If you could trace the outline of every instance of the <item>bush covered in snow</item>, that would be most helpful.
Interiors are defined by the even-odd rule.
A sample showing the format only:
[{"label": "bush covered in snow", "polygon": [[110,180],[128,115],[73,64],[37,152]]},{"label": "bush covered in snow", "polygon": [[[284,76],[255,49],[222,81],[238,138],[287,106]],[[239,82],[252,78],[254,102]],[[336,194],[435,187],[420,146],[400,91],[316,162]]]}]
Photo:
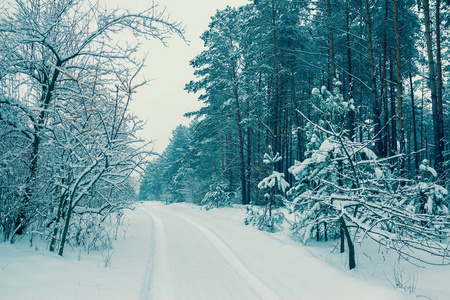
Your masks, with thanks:
[{"label": "bush covered in snow", "polygon": [[210,184],[210,191],[206,193],[204,197],[201,202],[201,205],[207,210],[211,210],[209,209],[216,208],[230,206],[234,197],[234,193],[227,191],[227,184],[223,183]]},{"label": "bush covered in snow", "polygon": [[[370,150],[371,140],[363,143],[351,141],[346,135],[346,131],[335,124],[329,124],[326,128],[309,120],[308,128],[315,131],[308,134],[310,138],[306,159],[301,162],[296,161],[289,171],[295,178],[296,182],[287,194],[291,202],[290,210],[295,215],[293,229],[304,243],[313,237],[326,240],[330,237],[341,237],[341,252],[344,251],[344,235],[350,250],[350,256],[354,255],[352,236],[356,237],[359,242],[363,242],[366,237],[371,238],[383,246],[395,250],[403,257],[410,260],[419,259],[415,252],[421,251],[441,258],[440,263],[446,264],[450,263],[449,250],[450,219],[448,211],[448,190],[434,182],[438,173],[424,161],[420,166],[420,175],[417,180],[406,180],[391,171],[391,163],[400,157],[396,156],[380,159]],[[326,94],[328,98],[339,99]],[[325,92],[315,93],[323,96]],[[432,257],[428,262],[433,262]]]}]

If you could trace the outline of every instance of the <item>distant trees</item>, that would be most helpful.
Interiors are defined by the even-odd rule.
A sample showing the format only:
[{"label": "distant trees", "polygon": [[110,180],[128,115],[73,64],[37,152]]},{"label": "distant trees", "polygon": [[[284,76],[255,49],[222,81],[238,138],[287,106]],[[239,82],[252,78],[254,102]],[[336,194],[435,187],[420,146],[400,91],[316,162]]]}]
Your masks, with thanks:
[{"label": "distant trees", "polygon": [[203,179],[195,176],[197,175],[191,167],[192,162],[196,160],[192,153],[192,146],[193,142],[192,129],[181,125],[172,131],[172,137],[168,146],[159,158],[157,158],[148,164],[146,171],[143,176],[140,188],[139,196],[141,200],[163,200],[168,203],[173,202],[182,202],[187,201],[199,204],[202,197],[207,193],[203,184],[208,178]]},{"label": "distant trees", "polygon": [[140,122],[128,112],[128,106],[136,89],[146,82],[135,82],[143,63],[137,56],[138,47],[114,40],[116,34],[125,30],[147,39],[156,38],[162,41],[172,33],[182,35],[182,30],[152,7],[142,13],[133,13],[126,10],[106,10],[97,3],[73,0],[49,1],[27,1],[17,0],[1,8],[0,15],[1,56],[0,95],[1,176],[0,197],[1,208],[0,221],[4,238],[13,241],[19,236],[31,230],[44,232],[46,228],[52,228],[50,236],[50,250],[63,254],[65,242],[69,239],[73,214],[104,214],[119,208],[133,195],[130,176],[144,161],[147,152],[143,149],[144,144],[134,136],[140,126]]}]

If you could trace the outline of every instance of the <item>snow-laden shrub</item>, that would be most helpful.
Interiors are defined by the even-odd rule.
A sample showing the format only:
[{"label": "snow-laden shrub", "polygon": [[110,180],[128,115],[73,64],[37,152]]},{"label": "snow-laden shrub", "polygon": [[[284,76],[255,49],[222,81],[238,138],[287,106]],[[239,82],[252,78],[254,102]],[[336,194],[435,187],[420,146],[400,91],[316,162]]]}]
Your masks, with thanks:
[{"label": "snow-laden shrub", "polygon": [[225,207],[231,205],[235,193],[227,191],[227,186],[223,183],[217,183],[212,185],[211,183],[209,193],[208,191],[202,200],[201,205],[205,208],[203,209],[209,210],[213,208]]},{"label": "snow-laden shrub", "polygon": [[[402,257],[408,260],[418,260],[423,262],[424,256],[418,256],[419,252],[436,257],[441,261],[437,262],[431,258],[425,261],[433,263],[450,264],[450,246],[448,242],[450,235],[450,217],[448,213],[448,190],[436,183],[438,173],[424,161],[420,167],[420,175],[417,180],[407,180],[398,176],[401,172],[392,168],[391,163],[396,161],[400,155],[386,158],[379,158],[367,147],[372,144],[369,140],[363,143],[350,141],[345,135],[345,130],[336,130],[331,124],[328,129],[310,121],[313,127],[327,134],[320,142],[320,146],[310,149],[304,161],[295,163],[289,170],[297,180],[287,194],[291,202],[290,209],[295,215],[293,230],[304,243],[314,236],[318,239],[322,237],[326,240],[329,235],[341,236],[341,252],[345,251],[344,235],[349,249],[349,268],[355,267],[353,238],[357,238],[358,242],[363,242],[368,237],[385,247],[394,250]],[[320,134],[310,135],[314,140],[309,145],[317,144],[317,138]]]},{"label": "snow-laden shrub", "polygon": [[434,215],[448,215],[449,213],[447,199],[448,191],[443,187],[439,185],[432,183],[433,184],[419,183],[420,193],[426,195],[426,202],[424,206],[424,210],[429,214]]},{"label": "snow-laden shrub", "polygon": [[296,222],[294,226],[294,232],[301,235],[301,240],[305,242],[314,235],[319,240],[322,236],[326,241],[330,234],[334,236],[339,236],[338,216],[340,212],[326,204],[322,203],[323,199],[329,200],[328,194],[341,193],[356,188],[359,182],[364,182],[370,185],[389,185],[383,180],[387,175],[383,170],[383,166],[377,162],[377,157],[374,152],[360,143],[350,141],[344,136],[331,136],[322,140],[318,149],[309,152],[309,156],[302,162],[296,161],[289,171],[294,177],[296,181],[295,185],[289,190],[288,195],[291,201],[291,211],[296,214]]},{"label": "snow-laden shrub", "polygon": [[407,203],[406,209],[410,212],[414,214],[444,215],[449,215],[448,202],[448,190],[439,184],[434,183],[438,176],[436,170],[429,166],[428,160],[423,160],[419,167],[420,174],[418,183],[411,187],[411,188],[416,190],[416,196],[411,199]]},{"label": "snow-laden shrub", "polygon": [[[328,91],[325,87],[312,89],[313,100],[317,103],[317,108],[325,114],[326,118],[315,123],[307,119],[306,134],[307,139],[305,158],[302,162],[297,161],[288,169],[295,179],[295,185],[286,193],[291,203],[290,209],[295,215],[294,232],[299,235],[301,240],[305,242],[313,236],[317,239],[323,238],[327,240],[328,236],[341,236],[341,222],[340,217],[342,212],[339,205],[356,194],[362,184],[375,189],[382,187],[391,191],[389,161],[383,162],[379,161],[377,155],[368,147],[372,144],[352,141],[348,138],[344,126],[347,113],[354,109],[353,99],[346,103],[340,90],[341,82],[335,82],[333,92]],[[354,207],[355,215],[359,210]]]},{"label": "snow-laden shrub", "polygon": [[429,161],[426,159],[425,158],[419,166],[419,169],[420,175],[419,179],[423,181],[434,181],[438,176],[436,170],[429,165]]},{"label": "snow-laden shrub", "polygon": [[269,207],[267,206],[258,207],[254,206],[253,207],[247,206],[246,207],[247,212],[245,220],[245,225],[251,225],[256,227],[260,230],[266,230],[272,232],[282,231],[282,225],[285,219],[284,213],[276,210],[271,212],[271,216],[269,213]]},{"label": "snow-laden shrub", "polygon": [[114,239],[113,229],[114,225],[107,224],[103,222],[104,215],[98,214],[84,213],[82,214],[74,214],[72,218],[72,225],[68,231],[66,243],[72,247],[80,247],[89,254],[92,251],[102,251],[108,249],[112,249],[112,242]]}]

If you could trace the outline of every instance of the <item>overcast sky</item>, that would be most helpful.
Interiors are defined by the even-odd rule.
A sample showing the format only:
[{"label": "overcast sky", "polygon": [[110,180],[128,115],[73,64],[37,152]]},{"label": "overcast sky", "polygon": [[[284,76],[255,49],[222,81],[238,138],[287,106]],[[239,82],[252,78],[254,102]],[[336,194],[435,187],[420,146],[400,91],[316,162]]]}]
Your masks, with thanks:
[{"label": "overcast sky", "polygon": [[[184,85],[194,78],[193,71],[188,62],[203,50],[203,42],[199,37],[207,29],[211,16],[215,14],[217,9],[223,9],[228,5],[233,7],[246,4],[249,0],[159,0],[159,8],[166,7],[166,11],[171,14],[171,20],[182,23],[186,28],[186,37],[190,42],[190,47],[178,37],[171,38],[168,42],[168,47],[164,47],[161,43],[155,41],[146,44],[143,50],[149,54],[146,63],[147,67],[143,72],[146,78],[152,80],[147,87],[140,88],[134,99],[131,108],[142,120],[146,120],[145,130],[141,133],[142,137],[154,141],[154,151],[161,153],[167,145],[173,129],[180,124],[187,125],[190,121],[182,116],[187,112],[194,111],[201,107],[201,103],[197,101],[198,95],[190,94],[184,91]],[[114,0],[107,0],[108,8],[127,7],[135,11],[144,9],[151,5],[152,1]]]}]

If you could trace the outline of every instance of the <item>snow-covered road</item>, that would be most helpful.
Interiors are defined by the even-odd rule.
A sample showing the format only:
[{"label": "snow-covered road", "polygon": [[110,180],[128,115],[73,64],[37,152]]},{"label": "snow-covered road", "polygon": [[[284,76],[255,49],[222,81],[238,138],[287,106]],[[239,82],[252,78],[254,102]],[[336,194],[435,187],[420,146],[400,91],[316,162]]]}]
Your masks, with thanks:
[{"label": "snow-covered road", "polygon": [[[345,270],[343,261],[337,264],[341,269],[333,267],[325,261],[331,256],[328,252],[321,259],[315,247],[312,251],[298,242],[294,242],[284,233],[273,234],[259,231],[253,227],[244,225],[245,208],[239,206],[232,208],[215,209],[207,212],[192,204],[178,204],[166,205],[156,202],[143,202],[133,211],[128,211],[112,251],[92,252],[88,254],[78,248],[69,248],[62,258],[48,251],[46,240],[35,240],[31,248],[26,238],[14,244],[0,243],[0,299],[59,299],[66,299],[169,300],[270,299],[338,300],[365,299],[410,299],[407,294],[391,288],[383,276],[389,273],[389,269],[384,267],[375,268],[381,272],[381,285],[363,281],[365,277],[373,282],[374,271],[363,271],[365,266],[378,264],[377,260],[362,264],[354,271]],[[424,283],[421,293],[428,295],[449,295],[447,286],[442,278],[449,278],[441,269],[429,269],[431,276],[420,278],[419,284]],[[333,253],[334,258],[342,256]],[[448,299],[443,296],[438,299]],[[110,258],[106,267],[105,262]]]},{"label": "snow-covered road", "polygon": [[151,253],[140,295],[140,299],[324,299],[408,299],[406,295],[385,287],[376,286],[355,278],[346,273],[331,267],[311,254],[308,250],[297,243],[242,225],[242,218],[239,222],[231,216],[232,210],[222,210],[222,215],[202,212],[190,206],[178,205],[165,206],[160,203],[148,202],[140,206],[148,215],[152,228]]},{"label": "snow-covered road", "polygon": [[251,272],[247,268],[226,244],[212,231],[190,218],[176,212],[168,207],[158,207],[153,205],[144,208],[152,218],[154,227],[154,243],[152,247],[154,254],[148,269],[151,274],[147,278],[141,295],[143,299],[249,299],[258,298],[258,295],[270,295],[272,300],[276,298],[275,294]]}]

